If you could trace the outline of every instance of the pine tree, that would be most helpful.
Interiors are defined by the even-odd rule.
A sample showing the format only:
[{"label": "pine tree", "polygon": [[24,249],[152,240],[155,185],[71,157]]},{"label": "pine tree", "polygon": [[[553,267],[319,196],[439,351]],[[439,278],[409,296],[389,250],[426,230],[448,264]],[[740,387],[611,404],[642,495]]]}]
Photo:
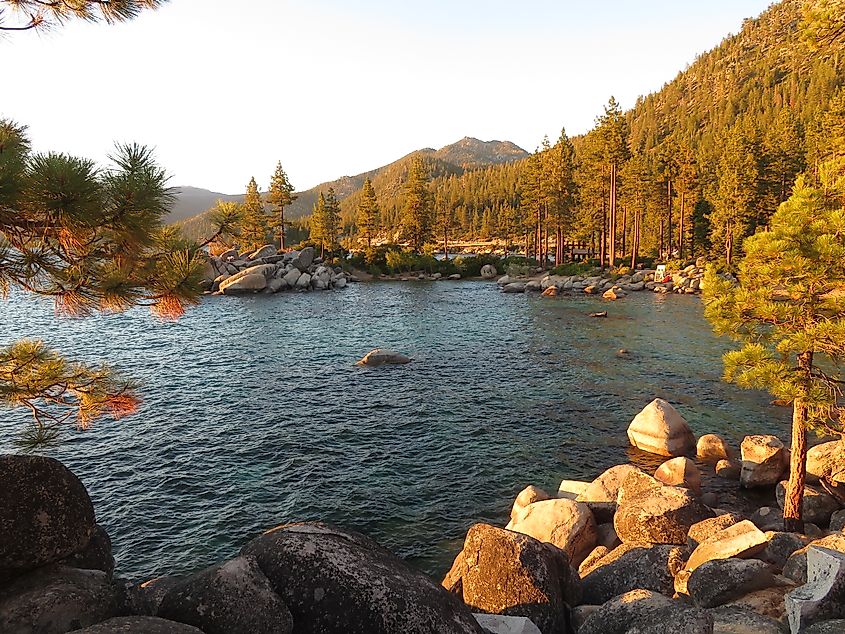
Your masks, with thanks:
[{"label": "pine tree", "polygon": [[[165,230],[162,221],[174,198],[166,186],[167,176],[149,149],[136,145],[117,145],[110,168],[100,169],[90,160],[62,154],[31,154],[25,127],[0,119],[0,295],[5,296],[12,287],[54,299],[58,314],[85,315],[98,311],[120,311],[136,305],[149,305],[160,317],[175,318],[198,299],[203,257]],[[66,423],[74,420],[79,428],[86,428],[95,418],[107,414],[117,418],[133,412],[139,400],[133,382],[125,380],[107,366],[96,367],[70,362],[38,341],[19,341],[0,350],[0,404],[28,407],[33,414],[32,427],[26,430],[25,441],[32,446],[55,440]]]},{"label": "pine tree", "polygon": [[724,358],[726,379],[743,387],[768,389],[778,399],[793,404],[791,459],[784,509],[785,530],[802,532],[801,507],[806,469],[807,427],[842,434],[845,411],[841,387],[845,379],[840,366],[845,357],[845,237],[845,160],[840,159],[822,165],[820,188],[811,187],[804,177],[799,177],[792,195],[772,217],[768,231],[755,234],[744,242],[746,255],[739,267],[739,286],[735,287],[715,274],[711,267],[705,279],[705,314],[718,334],[728,335],[743,344],[740,350],[727,353]]},{"label": "pine tree", "polygon": [[[156,9],[167,0],[0,0],[0,31],[48,30],[74,19],[90,22],[104,21],[109,24],[130,20],[146,9]],[[10,24],[5,21],[6,13],[18,18]]]},{"label": "pine tree", "polygon": [[371,247],[372,239],[378,234],[380,222],[380,212],[376,195],[371,182],[369,178],[366,178],[363,185],[360,201],[357,208],[357,225],[360,236],[366,240],[368,251]]},{"label": "pine tree", "polygon": [[326,250],[333,250],[337,244],[339,232],[339,205],[333,188],[330,188],[325,196],[321,191],[314,206],[311,218],[311,227],[310,238],[320,244],[321,257],[325,257]]},{"label": "pine tree", "polygon": [[278,162],[274,173],[272,177],[270,187],[267,194],[267,200],[275,209],[278,214],[279,219],[278,224],[281,251],[285,250],[285,236],[286,224],[284,214],[284,208],[296,200],[297,196],[293,194],[294,188],[289,181],[288,177],[282,166],[281,162]]},{"label": "pine tree", "polygon": [[758,200],[758,186],[760,179],[759,157],[760,153],[753,125],[746,121],[741,121],[731,129],[723,144],[723,150],[717,167],[718,186],[713,213],[710,218],[713,234],[713,242],[723,245],[725,262],[729,271],[733,266],[735,246],[750,231],[757,208]]},{"label": "pine tree", "polygon": [[612,96],[604,110],[604,114],[597,119],[597,132],[602,148],[603,159],[607,169],[607,177],[609,181],[608,219],[606,231],[609,262],[611,266],[615,266],[617,222],[617,203],[618,177],[619,171],[630,156],[628,141],[629,132],[627,123],[619,105]]},{"label": "pine tree", "polygon": [[434,199],[434,208],[435,224],[439,235],[442,235],[443,241],[443,250],[446,261],[449,259],[449,236],[456,223],[455,210],[450,202],[446,200],[442,193],[437,193]]},{"label": "pine tree", "polygon": [[430,240],[432,233],[432,196],[429,190],[429,175],[423,160],[419,157],[415,157],[410,165],[405,186],[405,201],[402,228],[403,235],[414,252],[420,252],[424,244]]},{"label": "pine tree", "polygon": [[555,228],[556,249],[555,258],[555,265],[562,264],[564,255],[563,250],[564,236],[570,232],[573,226],[577,192],[575,176],[576,165],[575,150],[564,129],[562,129],[561,134],[554,147],[550,149],[545,160],[545,168],[548,174],[550,193],[548,200],[548,215]]},{"label": "pine tree", "polygon": [[264,205],[256,182],[253,176],[248,184],[242,208],[242,218],[240,232],[241,248],[249,251],[257,249],[265,244],[269,230],[269,219],[264,209]]}]

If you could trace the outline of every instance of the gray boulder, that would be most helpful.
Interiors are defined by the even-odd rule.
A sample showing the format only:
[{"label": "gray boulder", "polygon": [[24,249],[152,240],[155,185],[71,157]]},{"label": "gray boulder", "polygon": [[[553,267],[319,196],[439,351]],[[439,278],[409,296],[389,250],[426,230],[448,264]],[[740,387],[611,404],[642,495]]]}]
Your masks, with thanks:
[{"label": "gray boulder", "polygon": [[393,554],[361,534],[320,523],[301,523],[277,527],[256,538],[243,548],[241,555],[254,557],[276,592],[290,609],[298,634],[345,634],[349,632],[367,632],[373,634],[427,634],[431,632],[482,634],[482,630],[467,607],[455,596],[436,584],[426,575],[412,568]]},{"label": "gray boulder", "polygon": [[78,478],[57,460],[40,456],[6,455],[0,457],[0,582],[21,573],[61,559],[85,549],[95,532],[94,510],[86,489]]},{"label": "gray boulder", "polygon": [[708,611],[714,619],[714,634],[788,634],[788,629],[778,620],[755,612],[751,610],[735,606],[721,606]]},{"label": "gray boulder", "polygon": [[800,634],[842,634],[845,630],[845,619],[835,619],[837,620],[822,621],[814,624],[801,631]]},{"label": "gray boulder", "polygon": [[94,532],[88,544],[80,551],[62,559],[59,563],[67,567],[103,571],[111,578],[114,571],[115,562],[112,551],[112,546],[110,538],[106,531],[96,524]]},{"label": "gray boulder", "polygon": [[377,367],[383,365],[400,365],[409,363],[411,359],[405,355],[388,349],[376,348],[368,353],[360,360],[355,365]]},{"label": "gray boulder", "polygon": [[795,551],[789,558],[783,568],[783,575],[788,578],[799,584],[803,584],[807,582],[807,553],[810,547],[816,547],[828,549],[845,553],[845,536],[841,533],[832,533],[828,535],[814,540],[807,545]]},{"label": "gray boulder", "polygon": [[713,634],[714,619],[707,611],[689,607],[678,601],[674,601],[658,593],[640,589],[631,591],[606,602],[588,616],[579,630],[577,634],[665,634],[669,632],[688,634]]},{"label": "gray boulder", "polygon": [[797,633],[809,625],[822,621],[845,618],[845,553],[823,548],[811,546],[807,554],[807,583],[789,592],[785,597],[786,612],[792,633]]},{"label": "gray boulder", "polygon": [[480,274],[482,278],[488,280],[497,277],[498,273],[494,265],[486,264],[481,267]]},{"label": "gray boulder", "polygon": [[252,261],[264,258],[266,257],[275,256],[278,252],[275,246],[270,244],[268,244],[261,247],[246,257],[248,260]]},{"label": "gray boulder", "polygon": [[712,518],[705,519],[691,526],[687,535],[687,543],[690,548],[694,550],[702,542],[721,531],[743,520],[742,516],[735,513],[725,513]]},{"label": "gray boulder", "polygon": [[294,288],[296,285],[301,273],[298,269],[293,268],[285,274],[282,279],[285,281],[289,288]]},{"label": "gray boulder", "polygon": [[525,535],[483,524],[476,524],[468,530],[463,550],[465,566],[462,577],[463,602],[474,612],[527,617],[545,634],[565,634],[567,605],[577,603],[580,596],[580,582],[563,551]]},{"label": "gray boulder", "polygon": [[771,564],[778,570],[783,570],[786,563],[793,553],[807,545],[807,539],[797,534],[778,531],[766,532],[767,544],[765,549],[755,557],[761,560]]},{"label": "gray boulder", "polygon": [[679,547],[668,545],[624,544],[618,547],[593,564],[592,570],[582,578],[583,603],[596,605],[601,604],[621,594],[637,589],[651,590],[671,597],[674,592],[674,576],[683,566],[688,550]]},{"label": "gray boulder", "polygon": [[219,291],[227,295],[254,293],[264,290],[267,286],[268,281],[263,275],[259,274],[248,273],[245,270],[243,275],[239,274],[234,275],[220,283]]},{"label": "gray boulder", "polygon": [[526,289],[526,284],[522,282],[512,282],[502,287],[502,291],[505,293],[523,293]]},{"label": "gray boulder", "polygon": [[[832,514],[840,508],[838,501],[821,489],[808,484],[804,486],[804,493],[802,501],[802,519],[806,522],[810,522],[819,525],[827,525],[831,518]],[[784,508],[786,487],[788,483],[785,480],[778,483],[776,490],[776,496],[778,504],[782,510]]]},{"label": "gray boulder", "polygon": [[837,511],[832,514],[829,526],[829,530],[832,531],[842,532],[845,528],[845,509]]},{"label": "gray boulder", "polygon": [[60,634],[98,623],[119,614],[122,606],[122,594],[104,572],[95,570],[82,570],[52,565],[37,570],[15,580],[0,589],[0,632],[12,634]]},{"label": "gray boulder", "polygon": [[301,272],[306,272],[314,261],[315,251],[313,247],[307,247],[303,249],[292,259],[291,264]]},{"label": "gray boulder", "polygon": [[296,284],[296,289],[303,290],[307,290],[310,288],[311,280],[311,274],[304,272],[300,276],[299,274]]},{"label": "gray boulder", "polygon": [[125,616],[112,618],[92,626],[79,630],[74,630],[74,634],[205,634],[199,629],[192,626],[151,616]]},{"label": "gray boulder", "polygon": [[283,278],[272,277],[274,278],[270,279],[267,285],[267,290],[273,293],[276,293],[289,287],[286,282]]},{"label": "gray boulder", "polygon": [[752,592],[776,585],[777,581],[769,565],[756,559],[740,559],[730,558],[709,561],[693,570],[687,582],[687,590],[696,605],[705,608],[712,608],[723,604]]},{"label": "gray boulder", "polygon": [[127,610],[130,614],[142,616],[156,616],[162,601],[170,590],[182,584],[186,577],[180,576],[161,576],[138,583],[131,584],[126,587],[126,596]]},{"label": "gray boulder", "polygon": [[293,621],[289,610],[273,589],[268,579],[264,576],[252,557],[239,557],[209,568],[192,576],[167,592],[162,601],[157,616],[198,627],[208,634],[227,634],[231,632],[260,632],[264,634],[290,634],[293,628]]}]

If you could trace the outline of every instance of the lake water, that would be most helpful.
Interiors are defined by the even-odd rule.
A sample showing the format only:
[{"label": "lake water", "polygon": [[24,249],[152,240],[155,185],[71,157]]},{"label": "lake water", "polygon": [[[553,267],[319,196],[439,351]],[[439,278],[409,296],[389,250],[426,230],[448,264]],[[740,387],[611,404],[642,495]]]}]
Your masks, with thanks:
[{"label": "lake water", "polygon": [[[126,314],[56,321],[51,303],[18,295],[0,304],[0,345],[21,337],[36,337],[85,361],[107,361],[142,382],[143,407],[135,416],[116,422],[102,419],[89,432],[70,432],[58,448],[45,451],[74,469],[91,492],[99,521],[112,536],[119,573],[132,578],[191,571],[228,557],[260,531],[285,522],[320,519],[362,531],[438,578],[448,567],[468,527],[479,520],[504,525],[514,496],[530,482],[554,491],[561,479],[591,479],[611,465],[630,460],[652,467],[661,461],[628,449],[625,429],[635,414],[657,395],[675,403],[697,433],[719,432],[737,444],[745,433],[785,433],[789,411],[769,406],[769,396],[722,384],[720,355],[729,343],[712,337],[697,297],[638,293],[611,304],[590,296],[548,298],[501,294],[491,282],[358,283],[342,291],[233,298],[212,296],[176,323],[159,322],[139,308]],[[376,346],[395,348],[414,357],[410,365],[366,369],[352,364]],[[0,451],[13,451],[12,436],[27,414],[5,409],[0,416]],[[606,308],[608,319],[590,319],[588,313]]]}]

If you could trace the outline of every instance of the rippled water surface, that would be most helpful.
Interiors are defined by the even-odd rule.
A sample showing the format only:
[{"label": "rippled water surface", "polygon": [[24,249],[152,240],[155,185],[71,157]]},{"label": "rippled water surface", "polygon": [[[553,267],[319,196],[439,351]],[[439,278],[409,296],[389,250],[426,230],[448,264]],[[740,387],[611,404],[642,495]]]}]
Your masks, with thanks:
[{"label": "rippled water surface", "polygon": [[[56,321],[50,303],[20,295],[0,304],[0,343],[33,336],[87,361],[107,361],[143,383],[143,407],[137,415],[116,423],[104,419],[88,432],[68,434],[61,446],[48,452],[70,466],[90,489],[99,521],[112,536],[119,572],[130,577],[187,572],[230,556],[260,530],[289,521],[320,519],[363,531],[433,575],[443,574],[470,524],[480,520],[504,524],[514,495],[529,482],[555,490],[560,479],[591,479],[607,467],[626,460],[649,461],[629,451],[625,431],[632,417],[657,395],[679,407],[697,433],[720,432],[737,442],[745,433],[784,432],[788,412],[770,407],[765,393],[741,391],[720,381],[720,355],[727,344],[712,337],[697,297],[636,294],[610,305],[594,297],[543,297],[500,294],[493,283],[360,283],[342,291],[243,298],[211,297],[176,323],[160,323],[140,309],[119,315]],[[392,347],[414,357],[410,365],[367,369],[352,364],[375,346]],[[12,433],[24,421],[24,412],[1,410],[0,450],[12,451]],[[590,319],[588,313],[607,308],[608,319]]]}]

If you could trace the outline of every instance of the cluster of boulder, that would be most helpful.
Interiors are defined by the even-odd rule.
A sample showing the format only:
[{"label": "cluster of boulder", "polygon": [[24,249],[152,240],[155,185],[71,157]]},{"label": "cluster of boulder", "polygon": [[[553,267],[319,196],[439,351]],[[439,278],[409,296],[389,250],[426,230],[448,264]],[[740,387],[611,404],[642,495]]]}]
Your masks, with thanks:
[{"label": "cluster of boulder", "polygon": [[[679,412],[658,398],[633,419],[627,431],[632,446],[669,458],[651,475],[630,464],[615,465],[590,482],[564,480],[554,495],[532,485],[520,492],[513,505],[510,522],[503,528],[480,523],[469,529],[462,549],[442,583],[475,611],[496,613],[513,620],[510,631],[549,634],[663,634],[785,634],[845,633],[845,501],[835,492],[845,467],[845,440],[834,441],[815,447],[807,469],[821,486],[808,486],[804,499],[805,533],[783,532],[781,509],[765,508],[748,517],[720,508],[715,493],[702,493],[701,470],[689,456],[696,456],[700,462],[734,461],[734,452],[725,441],[712,433],[697,439]],[[742,442],[741,465],[731,473],[746,487],[778,486],[778,502],[783,505],[783,477],[787,464],[783,444],[770,436],[749,436]]]},{"label": "cluster of boulder", "polygon": [[503,292],[510,293],[539,292],[546,296],[556,296],[562,293],[581,293],[597,295],[613,300],[623,297],[632,292],[647,290],[658,293],[695,294],[702,292],[704,273],[703,267],[692,264],[680,271],[669,274],[662,278],[656,279],[656,271],[648,269],[619,276],[607,274],[587,276],[581,275],[563,276],[547,275],[541,279],[522,279],[506,275],[498,279],[498,284]]},{"label": "cluster of boulder", "polygon": [[315,256],[314,247],[307,247],[299,251],[278,252],[273,245],[266,245],[252,253],[241,255],[234,248],[217,256],[210,256],[204,265],[202,285],[209,293],[231,295],[255,293],[274,293],[285,290],[297,290],[302,291],[340,289],[345,287],[349,281],[358,281],[354,276],[346,272],[340,267],[333,268],[322,263],[321,259]]}]

